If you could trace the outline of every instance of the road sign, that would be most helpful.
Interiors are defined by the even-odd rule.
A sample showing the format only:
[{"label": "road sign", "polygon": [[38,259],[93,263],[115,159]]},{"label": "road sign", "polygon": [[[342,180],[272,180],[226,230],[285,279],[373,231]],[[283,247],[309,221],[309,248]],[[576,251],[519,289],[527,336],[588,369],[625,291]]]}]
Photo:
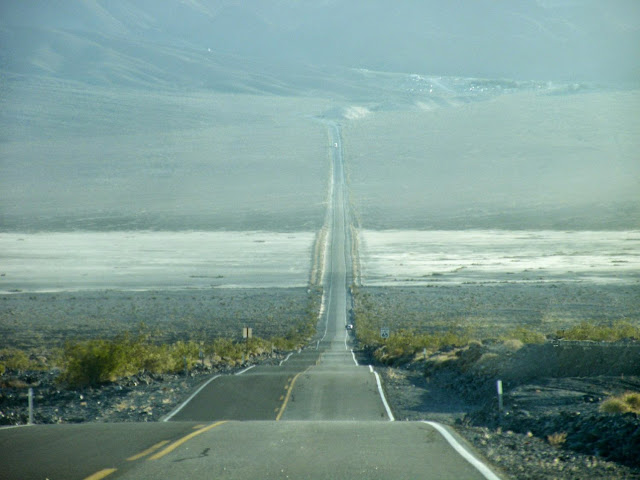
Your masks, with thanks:
[{"label": "road sign", "polygon": [[381,327],[380,332],[380,334],[381,338],[385,338],[383,339],[389,338],[390,334],[390,330],[389,327]]},{"label": "road sign", "polygon": [[243,331],[242,338],[247,338],[245,339],[252,338],[252,328],[248,327],[243,327]]}]

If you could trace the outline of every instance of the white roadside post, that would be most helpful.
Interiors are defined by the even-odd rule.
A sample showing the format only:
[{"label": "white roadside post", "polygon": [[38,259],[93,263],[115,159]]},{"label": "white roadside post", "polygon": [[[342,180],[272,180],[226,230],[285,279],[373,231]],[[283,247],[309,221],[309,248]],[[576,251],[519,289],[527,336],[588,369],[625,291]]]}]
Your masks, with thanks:
[{"label": "white roadside post", "polygon": [[503,389],[502,382],[501,380],[497,380],[497,384],[498,402],[498,410],[500,415],[502,414],[503,408]]},{"label": "white roadside post", "polygon": [[28,424],[31,425],[34,423],[33,418],[33,388],[29,388],[28,391]]},{"label": "white roadside post", "polygon": [[246,361],[248,361],[249,357],[248,347],[249,339],[252,338],[252,328],[250,327],[243,327],[243,337],[246,341],[245,346],[245,353],[243,354],[242,363],[243,365],[245,362],[245,358],[246,356]]}]

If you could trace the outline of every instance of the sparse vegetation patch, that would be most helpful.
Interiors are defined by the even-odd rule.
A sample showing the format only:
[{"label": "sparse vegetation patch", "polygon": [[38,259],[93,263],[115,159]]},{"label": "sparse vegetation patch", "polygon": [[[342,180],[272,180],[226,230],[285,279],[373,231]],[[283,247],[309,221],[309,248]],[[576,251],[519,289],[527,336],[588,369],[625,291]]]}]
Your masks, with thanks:
[{"label": "sparse vegetation patch", "polygon": [[608,398],[601,404],[600,409],[602,412],[614,414],[634,413],[640,415],[640,393],[636,392],[626,392],[621,395]]},{"label": "sparse vegetation patch", "polygon": [[603,325],[590,322],[583,322],[576,326],[564,330],[560,330],[555,333],[557,337],[564,340],[595,341],[614,342],[627,339],[640,340],[640,327],[634,325],[626,321],[617,321],[607,325]]}]

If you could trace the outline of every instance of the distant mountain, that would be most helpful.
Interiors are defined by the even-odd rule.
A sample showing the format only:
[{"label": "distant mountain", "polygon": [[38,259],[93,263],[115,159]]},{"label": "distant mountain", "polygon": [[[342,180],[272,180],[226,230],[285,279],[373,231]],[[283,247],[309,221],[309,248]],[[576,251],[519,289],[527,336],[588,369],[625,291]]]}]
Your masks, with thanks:
[{"label": "distant mountain", "polygon": [[629,0],[595,1],[549,0],[506,2],[491,0],[456,1],[426,0],[389,1],[375,0],[161,0],[14,0],[0,3],[0,71],[5,74],[42,75],[91,84],[210,88],[231,91],[260,91],[290,93],[322,87],[319,77],[329,77],[335,68],[355,68],[462,76],[573,80],[628,81],[640,79],[640,2]]}]

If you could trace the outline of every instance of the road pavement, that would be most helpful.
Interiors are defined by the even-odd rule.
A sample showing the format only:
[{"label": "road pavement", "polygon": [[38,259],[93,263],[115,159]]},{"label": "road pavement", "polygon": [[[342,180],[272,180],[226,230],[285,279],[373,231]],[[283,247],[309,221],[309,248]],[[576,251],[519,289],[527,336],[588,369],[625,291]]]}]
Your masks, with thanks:
[{"label": "road pavement", "polygon": [[498,479],[452,433],[439,425],[422,422],[394,422],[377,375],[369,366],[357,365],[346,326],[349,313],[348,286],[352,279],[348,210],[340,134],[337,126],[329,125],[332,149],[332,188],[328,215],[331,231],[324,271],[324,309],[316,336],[308,347],[291,355],[281,366],[257,366],[235,375],[213,377],[186,402],[176,408],[163,422],[144,424],[99,424],[36,426],[0,430],[0,478],[41,479],[154,479],[199,478],[234,479],[391,479]]}]

